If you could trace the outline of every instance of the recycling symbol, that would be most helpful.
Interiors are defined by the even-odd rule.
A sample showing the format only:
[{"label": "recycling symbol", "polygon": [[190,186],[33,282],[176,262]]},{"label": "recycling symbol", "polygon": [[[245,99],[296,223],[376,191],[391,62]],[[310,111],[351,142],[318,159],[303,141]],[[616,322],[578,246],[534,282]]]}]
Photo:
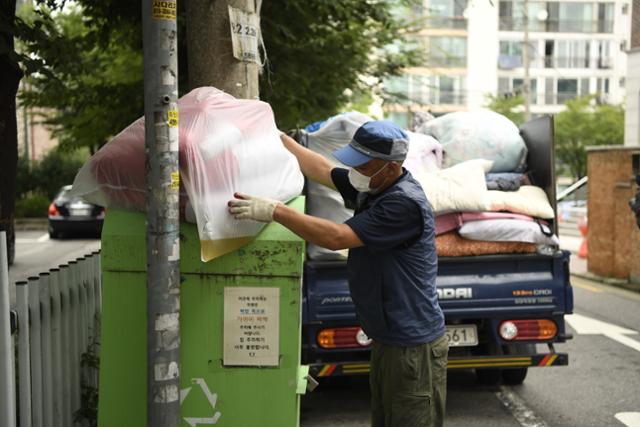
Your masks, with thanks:
[{"label": "recycling symbol", "polygon": [[191,382],[195,385],[181,390],[180,395],[180,403],[181,405],[194,386],[198,385],[206,397],[213,411],[215,412],[213,416],[209,418],[195,417],[182,417],[190,427],[195,427],[198,425],[215,425],[221,416],[220,412],[215,410],[217,399],[217,394],[210,391],[204,379],[202,378],[192,378]]}]

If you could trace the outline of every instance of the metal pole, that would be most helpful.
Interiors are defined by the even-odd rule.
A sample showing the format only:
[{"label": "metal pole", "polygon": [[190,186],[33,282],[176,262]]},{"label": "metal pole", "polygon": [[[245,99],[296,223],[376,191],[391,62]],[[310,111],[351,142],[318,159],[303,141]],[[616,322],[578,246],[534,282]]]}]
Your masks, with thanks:
[{"label": "metal pole", "polygon": [[523,44],[522,49],[524,73],[523,86],[524,108],[524,120],[528,122],[531,118],[530,105],[531,100],[530,97],[531,88],[530,73],[530,63],[529,40],[529,20],[528,11],[529,0],[524,0],[523,23]]},{"label": "metal pole", "polygon": [[14,356],[13,347],[11,336],[8,265],[7,264],[8,254],[5,231],[0,231],[0,426],[15,427],[16,423],[15,398],[15,377],[13,369],[13,360]]},{"label": "metal pole", "polygon": [[178,205],[179,197],[177,79],[177,49],[176,0],[158,2],[142,0],[143,24],[145,115],[147,198],[147,364],[147,425],[151,427],[179,426],[180,422],[179,377],[179,215]]}]

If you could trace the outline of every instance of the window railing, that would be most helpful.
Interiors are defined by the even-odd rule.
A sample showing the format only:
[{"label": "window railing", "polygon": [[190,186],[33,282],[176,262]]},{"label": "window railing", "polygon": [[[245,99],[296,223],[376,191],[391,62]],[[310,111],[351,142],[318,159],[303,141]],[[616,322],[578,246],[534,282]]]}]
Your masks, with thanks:
[{"label": "window railing", "polygon": [[457,68],[464,68],[467,64],[467,60],[466,56],[454,56],[430,55],[428,62],[429,66],[434,67]]},{"label": "window railing", "polygon": [[[585,33],[613,33],[613,20],[607,20],[590,21],[582,20],[570,20],[548,19],[544,21],[533,20],[529,22],[529,31],[538,32],[562,32]],[[516,18],[505,16],[500,17],[499,29],[502,31],[523,31],[524,27],[524,22],[522,18]]]},{"label": "window railing", "polygon": [[427,28],[448,29],[467,29],[467,19],[461,16],[450,17],[430,16],[427,21]]}]

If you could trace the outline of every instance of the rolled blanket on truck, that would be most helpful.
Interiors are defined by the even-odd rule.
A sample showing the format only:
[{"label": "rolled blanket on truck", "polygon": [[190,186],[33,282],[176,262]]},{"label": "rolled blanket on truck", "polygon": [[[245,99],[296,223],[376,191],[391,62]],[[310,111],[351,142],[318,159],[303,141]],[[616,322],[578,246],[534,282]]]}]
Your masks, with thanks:
[{"label": "rolled blanket on truck", "polygon": [[[444,148],[444,163],[447,168],[432,174],[419,175],[427,196],[432,202],[436,219],[436,243],[439,256],[459,256],[504,253],[547,252],[547,247],[555,248],[560,244],[548,221],[554,219],[555,213],[544,190],[531,184],[527,171],[527,147],[517,127],[505,117],[493,112],[463,112],[450,114],[424,121],[417,130],[437,138]],[[480,168],[485,170],[482,178]]]}]

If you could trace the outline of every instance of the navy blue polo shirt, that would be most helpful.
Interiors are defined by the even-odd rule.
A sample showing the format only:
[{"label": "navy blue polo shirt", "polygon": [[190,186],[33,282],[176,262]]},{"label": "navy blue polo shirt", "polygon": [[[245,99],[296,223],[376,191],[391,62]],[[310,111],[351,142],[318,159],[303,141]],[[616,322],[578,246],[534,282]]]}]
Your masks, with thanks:
[{"label": "navy blue polo shirt", "polygon": [[355,209],[355,215],[346,221],[363,243],[363,247],[350,249],[347,263],[349,286],[359,320],[365,333],[374,340],[393,346],[413,346],[433,341],[443,335],[445,330],[443,313],[438,303],[436,290],[437,260],[435,245],[435,229],[433,212],[419,183],[405,169],[402,176],[390,187],[379,194],[360,193],[348,182],[348,169],[334,168],[331,173],[333,182],[348,206]]}]

